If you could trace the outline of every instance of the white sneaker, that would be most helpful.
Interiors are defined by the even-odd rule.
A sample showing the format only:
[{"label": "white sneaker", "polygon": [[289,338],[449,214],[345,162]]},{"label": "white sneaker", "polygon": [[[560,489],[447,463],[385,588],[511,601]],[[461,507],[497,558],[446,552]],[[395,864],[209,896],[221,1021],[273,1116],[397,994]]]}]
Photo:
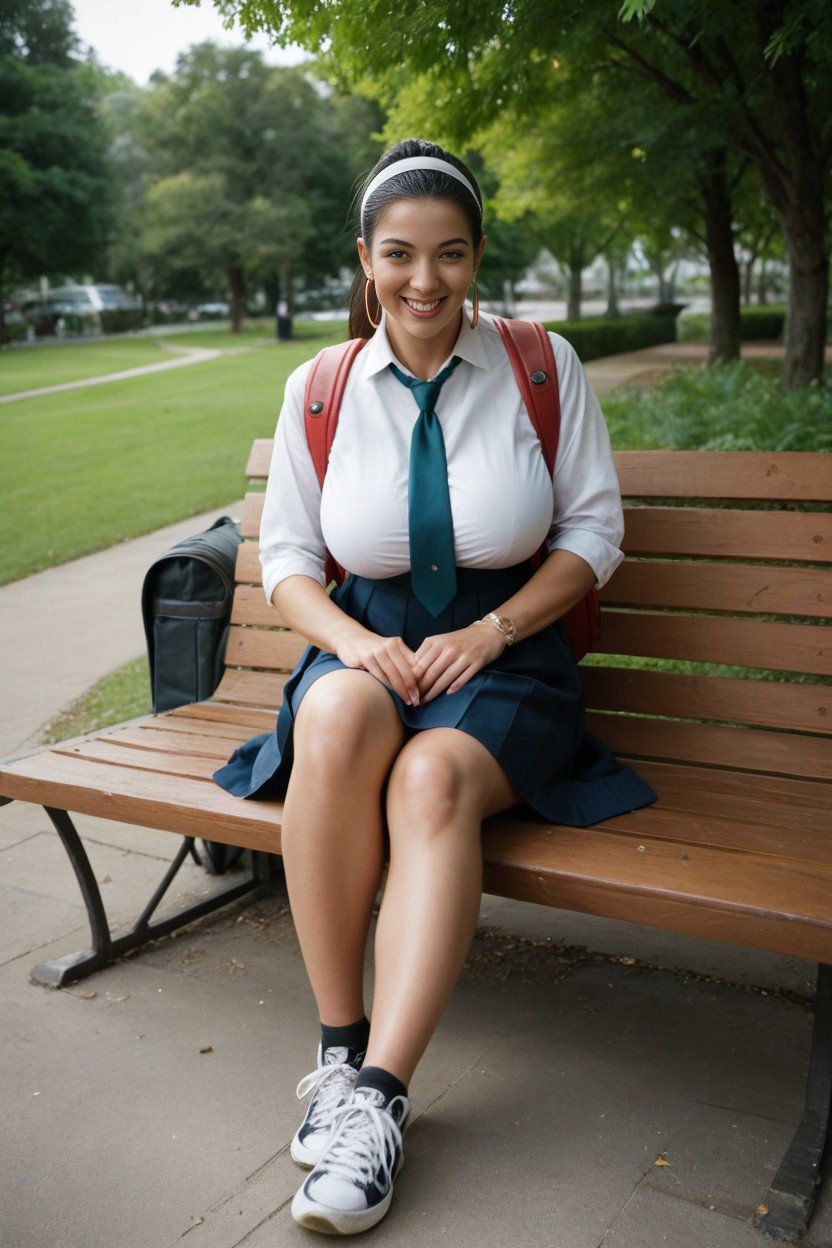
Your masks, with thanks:
[{"label": "white sneaker", "polygon": [[321,1157],[329,1138],[334,1113],[350,1099],[359,1068],[353,1064],[356,1054],[345,1046],[332,1046],[323,1053],[320,1041],[317,1052],[317,1068],[301,1079],[297,1086],[296,1093],[299,1099],[316,1089],[305,1116],[292,1141],[290,1150],[293,1160],[305,1168],[313,1167]]},{"label": "white sneaker", "polygon": [[354,1234],[368,1229],[384,1218],[392,1200],[394,1181],[403,1163],[402,1137],[411,1109],[407,1096],[395,1096],[385,1108],[383,1093],[371,1087],[361,1087],[354,1091],[351,1100],[335,1112],[331,1137],[323,1154],[292,1200],[292,1213],[295,1221],[306,1228],[332,1234]]}]

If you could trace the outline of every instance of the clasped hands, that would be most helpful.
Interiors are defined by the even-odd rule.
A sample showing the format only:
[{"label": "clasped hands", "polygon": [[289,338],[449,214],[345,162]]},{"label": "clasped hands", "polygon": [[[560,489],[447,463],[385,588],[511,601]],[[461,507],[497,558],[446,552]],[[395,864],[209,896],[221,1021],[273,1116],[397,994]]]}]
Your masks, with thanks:
[{"label": "clasped hands", "polygon": [[365,636],[350,640],[339,648],[337,657],[348,667],[364,668],[401,696],[405,702],[416,705],[427,702],[444,692],[451,693],[458,691],[474,675],[503,652],[507,643],[506,638],[493,624],[487,622],[444,633],[426,637],[414,653],[399,636],[385,637],[365,630]]}]

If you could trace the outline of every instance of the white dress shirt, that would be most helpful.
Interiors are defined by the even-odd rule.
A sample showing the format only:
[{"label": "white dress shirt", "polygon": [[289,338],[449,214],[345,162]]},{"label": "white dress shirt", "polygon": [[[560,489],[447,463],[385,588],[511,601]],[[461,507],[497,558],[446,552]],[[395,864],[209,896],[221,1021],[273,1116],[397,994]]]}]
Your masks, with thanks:
[{"label": "white dress shirt", "polygon": [[[560,335],[550,332],[557,367],[561,410],[560,435],[552,480],[498,329],[490,315],[480,311],[478,325],[472,328],[466,303],[460,334],[451,353],[462,360],[443,385],[435,406],[445,441],[456,563],[463,567],[509,567],[530,557],[545,540],[547,553],[564,548],[582,557],[593,569],[600,589],[624,557],[620,547],[624,529],[620,492],[606,423],[575,350]],[[324,568],[326,547],[345,570],[364,577],[385,578],[409,571],[408,490],[410,440],[420,410],[412,392],[388,368],[391,361],[413,377],[395,355],[386,332],[386,313],[383,309],[379,328],[354,360],[344,394],[322,493],[307,444],[304,422],[304,391],[311,359],[290,374],[276,432],[261,522],[259,551],[265,596],[269,603],[277,583],[294,573],[308,575],[326,587]]]}]

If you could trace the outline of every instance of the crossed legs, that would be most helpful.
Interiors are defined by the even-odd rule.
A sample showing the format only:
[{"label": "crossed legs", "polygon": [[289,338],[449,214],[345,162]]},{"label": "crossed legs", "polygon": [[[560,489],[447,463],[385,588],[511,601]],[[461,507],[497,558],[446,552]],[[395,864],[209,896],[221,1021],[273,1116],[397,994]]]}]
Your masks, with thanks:
[{"label": "crossed legs", "polygon": [[375,989],[370,1040],[364,1064],[384,1067],[407,1086],[449,999],[470,945],[479,911],[482,886],[481,820],[522,800],[490,752],[467,733],[451,728],[426,729],[405,741],[406,733],[386,687],[368,672],[348,668],[320,676],[305,693],[294,726],[294,761],[284,807],[282,851],[293,918],[321,1020],[332,1026],[350,1023],[364,1015],[363,968],[370,918],[383,867],[385,820],[389,834],[390,862],[375,938]]}]

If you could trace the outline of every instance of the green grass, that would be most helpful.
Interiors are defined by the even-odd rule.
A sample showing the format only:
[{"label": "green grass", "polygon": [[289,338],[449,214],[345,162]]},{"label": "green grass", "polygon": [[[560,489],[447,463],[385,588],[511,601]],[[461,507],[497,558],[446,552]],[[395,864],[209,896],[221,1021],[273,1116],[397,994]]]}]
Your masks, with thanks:
[{"label": "green grass", "polygon": [[45,727],[41,735],[41,744],[49,745],[95,731],[152,712],[148,663],[145,655],[128,662],[107,675],[60,712],[58,716]]},{"label": "green grass", "polygon": [[245,493],[244,464],[254,437],[273,437],[287,375],[320,347],[345,337],[343,322],[316,325],[316,335],[264,346],[246,354],[225,356],[186,368],[8,404],[0,415],[3,449],[0,459],[0,494],[4,501],[0,523],[0,585],[142,534],[205,510],[222,507]]},{"label": "green grass", "polygon": [[63,343],[44,346],[22,346],[5,349],[0,353],[0,394],[5,395],[74,381],[171,359],[171,355],[154,338],[136,337],[86,343]]}]

